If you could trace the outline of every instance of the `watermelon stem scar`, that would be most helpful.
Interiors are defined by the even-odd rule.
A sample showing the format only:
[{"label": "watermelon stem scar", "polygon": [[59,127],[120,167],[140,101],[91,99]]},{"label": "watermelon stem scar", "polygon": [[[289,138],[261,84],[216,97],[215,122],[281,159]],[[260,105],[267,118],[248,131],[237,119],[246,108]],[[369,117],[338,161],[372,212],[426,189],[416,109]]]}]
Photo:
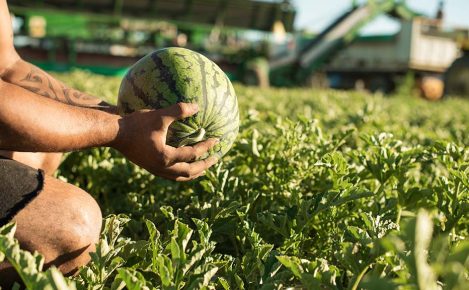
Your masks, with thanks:
[{"label": "watermelon stem scar", "polygon": [[179,143],[178,147],[194,144],[199,142],[203,140],[206,132],[204,128],[200,128],[200,129],[188,136]]}]

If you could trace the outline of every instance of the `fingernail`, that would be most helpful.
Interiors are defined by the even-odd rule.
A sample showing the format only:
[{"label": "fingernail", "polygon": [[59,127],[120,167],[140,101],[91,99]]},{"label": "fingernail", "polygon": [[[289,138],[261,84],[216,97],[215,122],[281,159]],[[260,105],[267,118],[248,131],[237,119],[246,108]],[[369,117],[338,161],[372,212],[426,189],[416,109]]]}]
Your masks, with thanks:
[{"label": "fingernail", "polygon": [[218,139],[214,139],[214,145],[215,145],[221,142],[220,141],[219,139]]}]

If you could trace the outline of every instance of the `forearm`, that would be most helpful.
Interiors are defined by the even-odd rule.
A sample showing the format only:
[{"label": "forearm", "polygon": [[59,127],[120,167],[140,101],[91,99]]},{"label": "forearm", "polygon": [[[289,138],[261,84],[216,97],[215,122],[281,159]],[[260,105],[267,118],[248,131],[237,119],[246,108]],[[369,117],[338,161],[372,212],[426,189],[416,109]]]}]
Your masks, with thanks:
[{"label": "forearm", "polygon": [[87,108],[76,107],[61,103],[51,99],[42,97],[20,87],[0,80],[0,149],[5,150],[36,152],[62,152],[98,146],[107,146],[115,140],[119,130],[119,116],[100,111]]},{"label": "forearm", "polygon": [[18,58],[3,74],[1,77],[4,81],[21,87],[36,94],[64,103],[75,106],[99,109],[110,112],[114,112],[114,107],[98,98],[69,87],[56,79],[44,71],[30,63]]}]

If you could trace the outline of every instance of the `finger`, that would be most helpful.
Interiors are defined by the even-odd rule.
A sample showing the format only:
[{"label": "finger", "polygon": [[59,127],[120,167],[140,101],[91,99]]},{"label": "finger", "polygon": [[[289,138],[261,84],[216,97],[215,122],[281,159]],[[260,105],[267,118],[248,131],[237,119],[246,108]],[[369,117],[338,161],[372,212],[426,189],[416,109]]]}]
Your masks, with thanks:
[{"label": "finger", "polygon": [[216,163],[219,160],[213,156],[206,159],[190,163],[186,163],[182,162],[181,163],[177,163],[169,167],[165,171],[165,173],[171,175],[176,176],[179,178],[183,178],[192,179]]},{"label": "finger", "polygon": [[159,176],[165,179],[170,180],[181,182],[185,182],[193,180],[201,176],[205,175],[206,170],[192,177],[183,177],[172,175],[159,174]]},{"label": "finger", "polygon": [[173,122],[179,119],[183,119],[193,115],[198,112],[198,105],[194,103],[178,103],[163,109],[158,110],[162,118],[163,122],[163,123],[167,128]]},{"label": "finger", "polygon": [[206,171],[205,170],[201,172],[200,173],[190,177],[186,177],[178,176],[173,174],[165,173],[158,173],[157,175],[163,178],[168,180],[172,180],[180,182],[184,182],[188,181],[193,180],[201,176],[205,175]]},{"label": "finger", "polygon": [[187,146],[176,148],[168,146],[170,148],[170,154],[173,164],[180,162],[191,162],[201,157],[206,153],[214,146],[219,143],[219,139],[212,138],[207,140],[203,141],[191,146]]},{"label": "finger", "polygon": [[194,176],[189,178],[183,177],[178,177],[173,180],[180,182],[185,182],[193,180],[201,176],[205,175],[206,170],[205,172],[205,170],[203,171],[198,174]]}]

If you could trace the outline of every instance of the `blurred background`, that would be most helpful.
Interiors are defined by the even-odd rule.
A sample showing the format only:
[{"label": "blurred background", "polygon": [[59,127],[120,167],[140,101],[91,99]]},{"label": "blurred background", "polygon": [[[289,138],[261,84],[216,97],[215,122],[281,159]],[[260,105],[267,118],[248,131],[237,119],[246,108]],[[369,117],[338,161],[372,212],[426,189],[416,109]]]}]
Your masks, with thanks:
[{"label": "blurred background", "polygon": [[428,99],[438,99],[445,95],[469,96],[469,16],[469,0],[370,0],[366,1],[338,0],[274,0],[268,1],[252,0],[8,0],[15,33],[15,45],[22,57],[47,70],[60,72],[83,68],[103,75],[123,75],[130,65],[146,54],[156,49],[171,46],[180,46],[199,51],[219,64],[232,80],[255,86],[305,86],[376,91],[391,93],[407,88]]}]

